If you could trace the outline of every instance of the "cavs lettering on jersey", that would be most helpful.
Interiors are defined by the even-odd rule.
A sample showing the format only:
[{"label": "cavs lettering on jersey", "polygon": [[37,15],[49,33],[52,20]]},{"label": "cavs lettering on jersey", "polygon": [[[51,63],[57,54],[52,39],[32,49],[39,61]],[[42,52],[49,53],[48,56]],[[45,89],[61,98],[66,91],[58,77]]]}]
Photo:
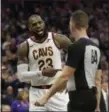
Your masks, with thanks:
[{"label": "cavs lettering on jersey", "polygon": [[[61,69],[62,67],[61,59],[61,55],[60,51],[56,46],[54,42],[53,37],[51,32],[49,32],[48,35],[47,39],[42,43],[38,43],[34,42],[30,37],[27,41],[29,45],[29,52],[28,56],[29,62],[29,70],[32,71],[39,71],[49,67],[53,67],[55,69]],[[42,76],[41,77],[37,77],[35,80],[35,78],[31,80],[32,87],[33,86],[37,85],[52,84],[56,77],[57,76],[53,77],[50,77],[52,78]]]}]

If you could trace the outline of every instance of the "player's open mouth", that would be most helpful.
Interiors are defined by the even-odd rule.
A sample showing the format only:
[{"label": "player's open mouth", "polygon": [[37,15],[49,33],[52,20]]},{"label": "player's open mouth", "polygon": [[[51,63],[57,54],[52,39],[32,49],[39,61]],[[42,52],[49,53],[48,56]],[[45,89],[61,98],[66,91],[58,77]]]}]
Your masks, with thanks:
[{"label": "player's open mouth", "polygon": [[38,34],[42,34],[43,32],[42,28],[41,30],[38,30],[37,32]]}]

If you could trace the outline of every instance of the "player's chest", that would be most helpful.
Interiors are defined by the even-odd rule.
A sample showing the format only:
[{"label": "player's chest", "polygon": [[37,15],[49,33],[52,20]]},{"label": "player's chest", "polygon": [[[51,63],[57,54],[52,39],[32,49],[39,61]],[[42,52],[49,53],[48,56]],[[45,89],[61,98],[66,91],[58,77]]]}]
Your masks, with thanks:
[{"label": "player's chest", "polygon": [[55,53],[55,49],[53,45],[47,44],[44,44],[40,45],[32,45],[34,46],[30,47],[29,56],[33,58],[35,60],[37,60],[41,58],[49,57],[53,57],[53,56]]}]

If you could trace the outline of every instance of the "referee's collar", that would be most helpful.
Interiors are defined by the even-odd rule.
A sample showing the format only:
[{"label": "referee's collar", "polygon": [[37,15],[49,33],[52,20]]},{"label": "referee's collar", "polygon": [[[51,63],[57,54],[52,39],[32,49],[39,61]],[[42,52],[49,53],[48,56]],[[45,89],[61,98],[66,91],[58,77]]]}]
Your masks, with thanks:
[{"label": "referee's collar", "polygon": [[88,37],[82,37],[80,38],[76,41],[84,39],[86,40],[90,38]]}]

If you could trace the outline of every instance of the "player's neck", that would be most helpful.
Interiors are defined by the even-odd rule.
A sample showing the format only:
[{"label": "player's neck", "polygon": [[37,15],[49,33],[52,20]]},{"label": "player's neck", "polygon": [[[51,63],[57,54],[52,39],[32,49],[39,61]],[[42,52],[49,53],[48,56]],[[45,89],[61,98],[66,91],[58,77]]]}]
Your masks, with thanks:
[{"label": "player's neck", "polygon": [[84,30],[80,30],[82,31],[78,32],[76,40],[77,41],[82,38],[88,38],[87,32]]}]

